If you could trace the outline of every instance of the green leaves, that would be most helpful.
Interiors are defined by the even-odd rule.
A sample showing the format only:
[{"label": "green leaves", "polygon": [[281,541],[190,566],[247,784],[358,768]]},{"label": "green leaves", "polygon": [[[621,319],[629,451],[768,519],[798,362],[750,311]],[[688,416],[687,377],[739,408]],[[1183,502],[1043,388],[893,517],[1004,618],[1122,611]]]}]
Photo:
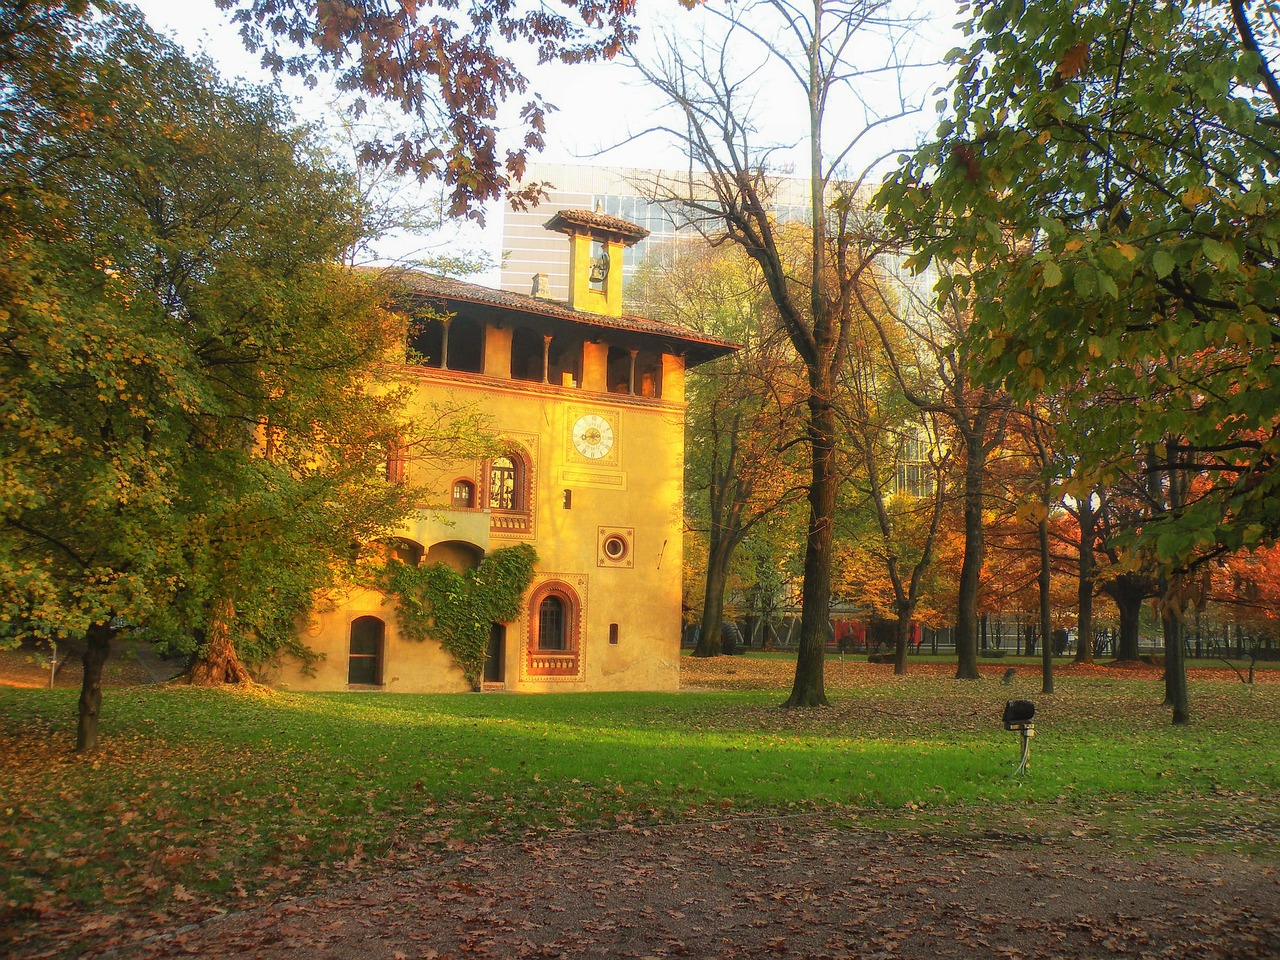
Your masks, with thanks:
[{"label": "green leaves", "polygon": [[406,507],[410,494],[378,480],[378,442],[397,431],[395,389],[371,390],[377,363],[398,333],[379,308],[383,293],[370,280],[332,268],[358,231],[358,209],[348,177],[332,169],[275,93],[222,83],[207,62],[192,63],[176,47],[151,33],[137,13],[121,7],[90,23],[62,19],[56,33],[6,35],[0,70],[0,242],[0,335],[8,348],[0,354],[0,479],[0,611],[15,636],[80,634],[91,625],[119,618],[178,650],[193,651],[215,601],[235,601],[238,643],[247,659],[265,660],[285,649],[307,658],[296,637],[298,619],[358,541],[372,539]]},{"label": "green leaves", "polygon": [[1062,283],[1063,275],[1061,268],[1053,261],[1047,261],[1042,264],[1041,273],[1042,285],[1047,288],[1056,287]]},{"label": "green leaves", "polygon": [[433,637],[454,657],[469,682],[478,687],[487,653],[487,644],[492,626],[516,620],[521,613],[521,599],[532,582],[537,556],[532,546],[523,544],[496,550],[485,556],[477,566],[460,573],[442,564],[415,567],[393,560],[384,569],[381,576],[384,586],[398,597],[397,613],[400,624],[407,636],[420,640]]},{"label": "green leaves", "polygon": [[[950,259],[972,283],[973,345],[981,379],[1003,382],[1023,400],[1047,393],[1071,398],[1064,413],[1090,438],[1079,451],[1082,468],[1135,463],[1144,447],[1176,437],[1191,454],[1181,470],[1194,479],[1192,501],[1205,500],[1204,511],[1183,510],[1177,524],[1204,522],[1208,536],[1162,534],[1153,547],[1173,565],[1190,562],[1222,541],[1221,525],[1260,523],[1270,537],[1280,536],[1280,509],[1250,498],[1245,513],[1225,512],[1223,499],[1276,469],[1257,441],[1280,427],[1275,408],[1261,414],[1253,397],[1275,397],[1280,381],[1271,348],[1280,279],[1280,135],[1265,117],[1275,111],[1224,0],[1137,5],[1111,0],[1081,5],[1055,0],[1033,0],[1025,4],[985,6],[971,23],[967,63],[984,63],[984,70],[958,73],[953,108],[931,143],[885,183],[877,200],[916,259]],[[1021,367],[1004,347],[1008,339],[1040,348],[1062,362]],[[974,168],[928,162],[975,143]],[[1273,24],[1252,23],[1264,51],[1280,40]]]}]

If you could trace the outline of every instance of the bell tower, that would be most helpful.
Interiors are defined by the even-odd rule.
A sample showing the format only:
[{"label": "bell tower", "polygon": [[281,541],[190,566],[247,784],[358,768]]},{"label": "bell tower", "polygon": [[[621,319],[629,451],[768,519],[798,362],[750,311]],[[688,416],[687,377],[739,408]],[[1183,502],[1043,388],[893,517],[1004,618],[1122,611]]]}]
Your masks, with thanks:
[{"label": "bell tower", "polygon": [[546,229],[563,233],[569,237],[570,247],[569,271],[570,275],[568,306],[573,309],[613,317],[622,316],[622,262],[623,250],[648,236],[649,230],[621,218],[585,211],[561,210],[543,225]]}]

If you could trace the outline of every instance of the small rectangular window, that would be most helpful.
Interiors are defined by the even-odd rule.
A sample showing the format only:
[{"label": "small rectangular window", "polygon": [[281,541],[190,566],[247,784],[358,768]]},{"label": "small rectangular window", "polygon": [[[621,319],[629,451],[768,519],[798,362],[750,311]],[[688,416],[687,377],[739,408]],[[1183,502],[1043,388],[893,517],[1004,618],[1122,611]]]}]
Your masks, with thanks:
[{"label": "small rectangular window", "polygon": [[619,626],[616,622],[609,625],[609,644],[616,645],[619,641]]}]

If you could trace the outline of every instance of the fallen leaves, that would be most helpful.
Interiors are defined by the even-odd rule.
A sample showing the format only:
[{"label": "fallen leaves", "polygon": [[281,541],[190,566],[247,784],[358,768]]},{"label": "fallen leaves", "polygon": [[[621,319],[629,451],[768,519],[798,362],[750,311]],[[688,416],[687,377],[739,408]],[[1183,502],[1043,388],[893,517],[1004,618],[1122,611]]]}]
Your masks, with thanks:
[{"label": "fallen leaves", "polygon": [[[1071,782],[1023,824],[1004,803],[965,809],[949,798],[956,786],[930,766],[907,794],[882,803],[850,794],[893,781],[907,757],[951,736],[971,752],[973,729],[998,740],[999,683],[943,686],[918,663],[909,678],[891,679],[888,666],[830,659],[827,688],[849,690],[823,712],[781,711],[771,694],[671,698],[663,712],[575,698],[562,726],[571,732],[575,763],[559,770],[547,764],[549,724],[510,698],[406,699],[277,698],[268,711],[273,730],[288,728],[290,736],[260,744],[152,733],[147,719],[107,741],[95,767],[66,764],[38,711],[21,727],[0,723],[0,865],[7,874],[0,923],[30,953],[58,938],[87,951],[290,897],[304,897],[387,872],[447,863],[459,885],[430,887],[446,898],[413,901],[421,916],[467,909],[477,952],[504,929],[501,956],[573,955],[585,908],[598,942],[622,936],[634,954],[730,956],[723,942],[747,930],[758,957],[776,954],[770,938],[804,944],[813,956],[860,956],[838,932],[819,942],[802,933],[808,925],[830,923],[826,902],[868,910],[888,891],[942,911],[949,897],[942,887],[876,858],[901,831],[956,830],[995,846],[1053,854],[1057,839],[1115,841],[1106,817],[1083,818]],[[1203,740],[1153,738],[1124,759],[1141,782],[1159,783],[1159,799],[1119,800],[1117,809],[1151,824],[1143,836],[1175,855],[1188,843],[1206,850],[1228,838],[1252,851],[1278,839],[1268,754],[1259,728],[1232,738],[1230,726],[1211,735],[1249,754],[1249,780],[1233,779]],[[763,769],[797,782],[834,784],[826,814],[875,837],[872,823],[885,823],[884,840],[852,853],[842,834],[806,835],[814,850],[799,857],[753,816],[814,810],[814,800],[754,801],[753,786],[725,796],[726,770],[761,779]],[[1044,707],[1049,732],[1070,713],[1077,734],[1114,724],[1116,686],[1157,690],[1150,664],[1122,671],[1107,666],[1062,672],[1073,680]],[[736,657],[684,662],[704,685],[788,685],[794,661]],[[494,876],[517,851],[539,862],[543,884],[561,884],[581,902],[553,898],[531,921],[507,908],[517,877]],[[365,776],[339,747],[317,740],[318,725],[328,716],[378,732]],[[226,716],[235,699],[184,694],[152,694],[151,706],[176,732],[188,712],[206,700]],[[845,875],[840,889],[811,885],[800,873],[849,855],[862,858],[867,874]],[[1241,703],[1222,694],[1267,693],[1232,684],[1196,696],[1219,726]],[[662,768],[614,769],[643,748],[661,759]],[[737,882],[772,870],[795,881],[792,887]],[[897,949],[889,932],[867,928],[877,951]],[[667,821],[704,820],[674,841]],[[307,937],[341,939],[339,927],[312,925]],[[428,944],[452,960],[459,954],[427,934]],[[257,722],[257,705],[225,726]],[[470,736],[483,714],[492,728],[479,740]],[[1191,752],[1178,756],[1165,747],[1186,741]],[[940,866],[937,879],[969,880]],[[965,862],[978,863],[985,853],[968,847]],[[699,899],[717,890],[714,914]],[[894,747],[884,754],[868,747],[875,740]],[[451,746],[456,726],[468,735]],[[712,854],[724,860],[707,873]]]}]

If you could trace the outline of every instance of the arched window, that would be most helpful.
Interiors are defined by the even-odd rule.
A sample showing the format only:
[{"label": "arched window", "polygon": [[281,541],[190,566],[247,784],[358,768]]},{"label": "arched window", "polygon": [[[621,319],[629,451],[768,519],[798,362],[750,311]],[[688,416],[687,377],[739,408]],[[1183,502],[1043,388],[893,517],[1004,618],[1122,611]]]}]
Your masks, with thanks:
[{"label": "arched window", "polygon": [[538,612],[538,649],[546,651],[561,651],[565,649],[565,602],[559,595],[551,594],[542,599]]},{"label": "arched window", "polygon": [[530,598],[529,614],[528,670],[529,676],[574,678],[580,675],[580,659],[579,638],[581,607],[577,594],[570,585],[561,581],[548,581],[536,588]]},{"label": "arched window", "polygon": [[510,536],[527,536],[533,533],[534,485],[532,462],[527,453],[513,445],[508,452],[489,461],[485,470],[486,488],[480,500],[489,507],[491,533]]},{"label": "arched window", "polygon": [[452,490],[452,506],[456,509],[472,509],[476,506],[475,497],[475,485],[468,479],[459,479],[454,482]]},{"label": "arched window", "polygon": [[503,456],[493,459],[490,468],[489,503],[490,509],[501,510],[522,510],[522,502],[520,486],[521,479],[517,460],[509,456]]},{"label": "arched window", "polygon": [[350,629],[350,643],[348,685],[375,686],[381,685],[383,648],[385,625],[381,619],[373,616],[362,616],[352,621]]}]

